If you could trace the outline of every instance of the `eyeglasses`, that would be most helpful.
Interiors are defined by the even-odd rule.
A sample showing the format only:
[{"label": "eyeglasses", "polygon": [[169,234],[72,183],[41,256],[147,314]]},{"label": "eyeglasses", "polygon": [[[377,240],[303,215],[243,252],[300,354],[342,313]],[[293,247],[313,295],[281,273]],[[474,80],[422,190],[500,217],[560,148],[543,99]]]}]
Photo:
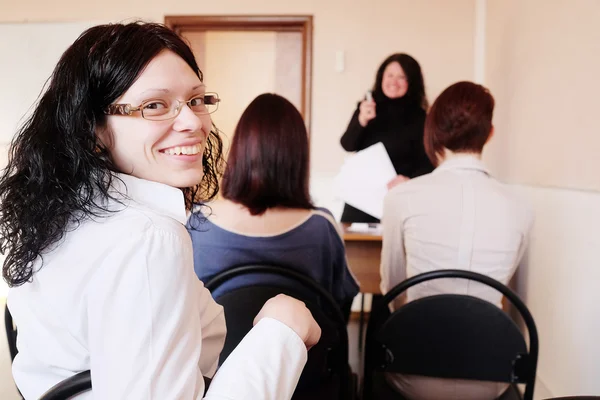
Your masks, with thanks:
[{"label": "eyeglasses", "polygon": [[217,93],[207,93],[203,95],[196,97],[184,102],[177,100],[155,99],[142,102],[139,106],[135,107],[130,104],[110,104],[105,111],[105,115],[124,115],[131,116],[135,112],[141,112],[142,118],[156,121],[172,119],[178,116],[185,103],[195,114],[202,115],[210,114],[216,111],[221,100]]}]

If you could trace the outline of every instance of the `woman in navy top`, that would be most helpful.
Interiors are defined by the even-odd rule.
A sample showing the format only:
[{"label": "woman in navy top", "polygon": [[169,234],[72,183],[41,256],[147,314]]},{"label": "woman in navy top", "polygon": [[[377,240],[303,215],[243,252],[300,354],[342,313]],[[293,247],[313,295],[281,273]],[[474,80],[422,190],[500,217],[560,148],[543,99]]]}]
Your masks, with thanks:
[{"label": "woman in navy top", "polygon": [[[303,119],[295,107],[283,97],[273,94],[261,94],[244,111],[236,128],[222,182],[222,199],[210,203],[211,215],[193,214],[188,223],[194,250],[194,268],[199,278],[205,282],[221,272],[242,264],[271,264],[302,272],[315,280],[333,295],[347,316],[352,300],[359,291],[358,285],[347,266],[344,244],[337,224],[328,210],[314,207],[309,197],[309,159],[308,138]],[[239,277],[221,286],[212,296],[218,296],[235,288],[260,283],[286,284],[286,279],[256,274]]]}]

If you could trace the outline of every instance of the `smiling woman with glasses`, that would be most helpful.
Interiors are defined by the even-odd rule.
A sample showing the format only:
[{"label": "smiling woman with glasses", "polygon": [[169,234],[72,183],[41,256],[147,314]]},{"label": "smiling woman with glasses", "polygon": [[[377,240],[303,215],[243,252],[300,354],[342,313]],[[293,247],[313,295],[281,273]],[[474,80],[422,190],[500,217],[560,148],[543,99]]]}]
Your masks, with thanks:
[{"label": "smiling woman with glasses", "polygon": [[[37,399],[53,385],[80,372],[90,370],[94,399],[201,399],[205,391],[203,376],[213,376],[227,331],[222,307],[216,304],[194,273],[191,238],[184,226],[194,203],[208,201],[217,194],[222,161],[222,141],[210,117],[221,101],[216,93],[207,93],[202,74],[188,45],[174,32],[159,24],[130,23],[95,26],[83,33],[63,54],[32,114],[17,133],[11,145],[8,164],[0,177],[0,251],[7,256],[1,272],[9,285],[8,306],[18,328],[18,352],[12,368],[16,384],[26,399]],[[290,399],[307,358],[307,349],[318,341],[321,331],[302,302],[280,295],[268,301],[255,320],[256,325],[214,377],[206,399]]]}]

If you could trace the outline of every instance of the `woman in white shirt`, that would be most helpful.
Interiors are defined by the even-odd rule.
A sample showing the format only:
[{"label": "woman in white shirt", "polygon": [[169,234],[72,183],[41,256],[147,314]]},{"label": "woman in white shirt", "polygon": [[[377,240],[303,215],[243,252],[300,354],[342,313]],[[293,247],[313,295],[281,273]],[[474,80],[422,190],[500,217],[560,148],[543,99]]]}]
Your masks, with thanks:
[{"label": "woman in white shirt", "polygon": [[[401,184],[391,190],[385,200],[383,219],[383,244],[381,266],[381,289],[384,294],[406,278],[425,272],[442,269],[463,269],[487,275],[507,285],[524,253],[533,218],[530,208],[511,192],[509,188],[492,178],[481,160],[482,150],[493,134],[492,122],[494,99],[485,87],[469,82],[458,82],[445,90],[435,101],[426,119],[424,141],[426,151],[436,169],[431,173]],[[471,400],[495,399],[506,388],[506,384],[430,378],[416,376],[388,375],[388,382],[411,400]],[[408,301],[427,296],[445,293],[467,294],[485,299],[501,307],[501,293],[484,285],[464,280],[451,280],[443,279],[424,283],[409,289],[407,296]]]},{"label": "woman in white shirt", "polygon": [[[85,370],[91,370],[93,391],[83,396],[101,399],[202,399],[205,377],[214,374],[225,337],[224,313],[194,274],[191,240],[184,226],[192,203],[213,198],[218,189],[217,176],[221,163],[222,143],[209,117],[220,101],[216,93],[207,93],[203,79],[190,48],[174,33],[162,25],[134,23],[96,26],[86,31],[63,54],[39,103],[12,143],[8,165],[0,178],[0,249],[7,255],[2,275],[11,287],[7,303],[18,327],[18,354],[13,363],[14,380],[26,399],[35,399],[61,380]],[[303,304],[283,295],[270,300],[255,320],[256,325],[215,376],[206,399],[290,399],[305,362],[307,349],[318,341],[320,330]]]}]

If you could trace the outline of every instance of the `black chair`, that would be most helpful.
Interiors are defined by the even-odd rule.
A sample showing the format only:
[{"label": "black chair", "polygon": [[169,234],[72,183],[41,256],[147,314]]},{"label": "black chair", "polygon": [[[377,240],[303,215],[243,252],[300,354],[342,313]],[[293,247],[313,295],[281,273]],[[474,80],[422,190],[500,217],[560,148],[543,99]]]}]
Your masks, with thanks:
[{"label": "black chair", "polygon": [[84,371],[70,377],[60,382],[51,388],[41,396],[39,400],[67,400],[74,396],[82,393],[91,390],[92,386],[90,370]]},{"label": "black chair", "polygon": [[5,306],[4,319],[9,351],[11,359],[11,363],[13,361],[17,353],[16,339],[17,337],[17,331],[16,327],[13,322],[12,316],[9,311],[7,303]]},{"label": "black chair", "polygon": [[[256,284],[235,289],[216,297],[215,300],[224,307],[227,327],[226,341],[220,359],[221,364],[253,327],[253,320],[267,300],[282,293],[298,299],[304,302],[323,331],[320,340],[308,353],[308,360],[298,384],[293,399],[352,399],[356,397],[356,380],[350,369],[348,362],[348,336],[343,316],[337,304],[331,295],[310,277],[288,268],[269,265],[246,265],[232,268],[217,275],[204,285],[212,292],[224,283],[232,279],[243,275],[254,274],[282,277],[291,285],[269,284]],[[307,292],[312,293],[312,296],[307,296]]]},{"label": "black chair", "polygon": [[[67,400],[74,396],[85,392],[92,389],[91,374],[89,370],[77,374],[58,383],[41,396],[39,400]],[[204,377],[205,385],[205,394],[211,382],[211,378]]]},{"label": "black chair", "polygon": [[569,396],[567,397],[560,397],[545,399],[546,400],[599,400],[600,398],[600,396]]},{"label": "black chair", "polygon": [[[526,383],[523,400],[532,400],[536,373],[538,353],[538,338],[536,326],[530,312],[517,295],[503,284],[487,276],[465,270],[438,270],[415,276],[400,283],[384,296],[380,304],[373,307],[367,331],[366,340],[363,399],[404,399],[401,395],[391,389],[383,377],[384,372],[408,374],[442,378],[479,380],[511,383],[510,389],[499,398],[504,399],[521,398],[516,383]],[[472,296],[445,294],[421,298],[407,303],[390,315],[388,304],[412,286],[428,281],[442,278],[458,278],[476,281],[498,290],[514,305],[524,320],[529,336],[529,352],[522,333],[510,317],[494,304]]]},{"label": "black chair", "polygon": [[[10,312],[7,304],[5,304],[4,317],[5,328],[8,345],[11,362],[13,361],[17,353],[17,329],[14,324],[12,316]],[[22,398],[21,392],[17,389]]]}]

